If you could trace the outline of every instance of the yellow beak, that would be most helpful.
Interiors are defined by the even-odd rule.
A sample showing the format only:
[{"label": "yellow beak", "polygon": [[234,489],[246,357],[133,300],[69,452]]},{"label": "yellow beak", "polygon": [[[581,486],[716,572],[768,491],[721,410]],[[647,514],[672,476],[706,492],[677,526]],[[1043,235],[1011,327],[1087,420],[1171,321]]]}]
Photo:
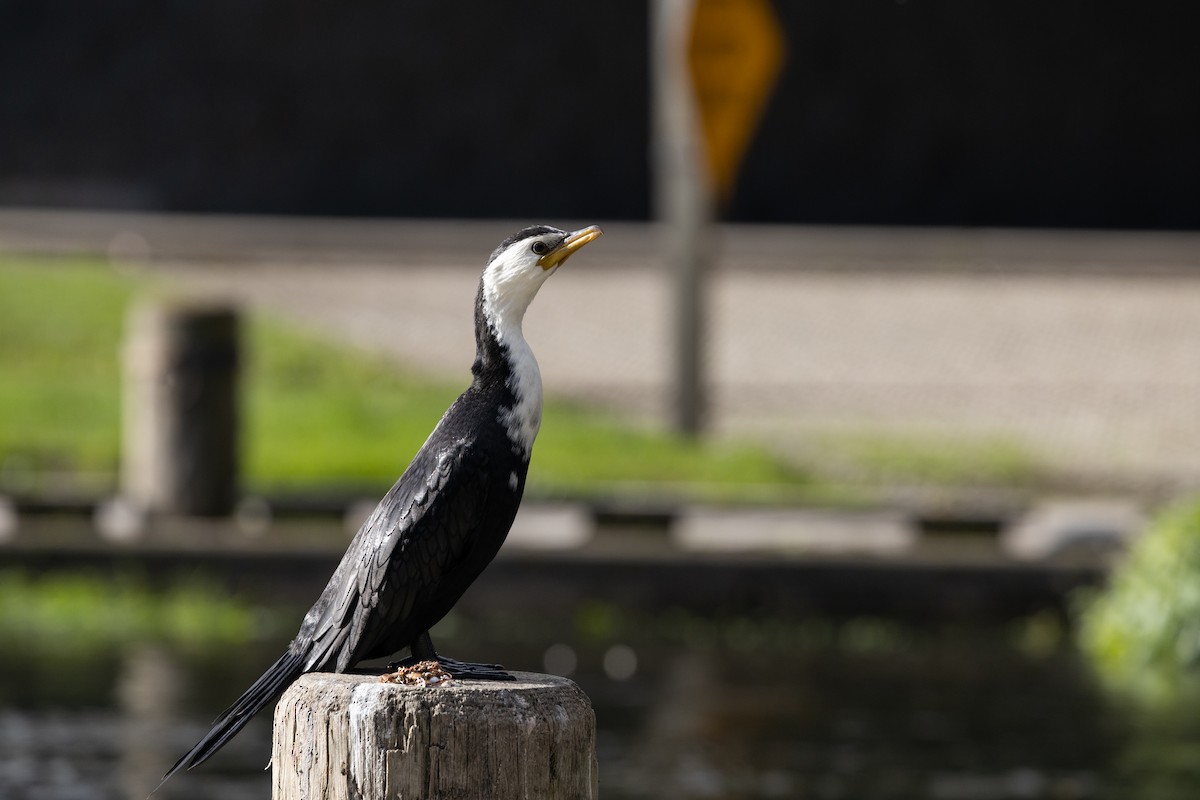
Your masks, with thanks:
[{"label": "yellow beak", "polygon": [[538,263],[543,269],[549,269],[560,265],[576,251],[602,235],[602,230],[597,226],[589,226],[589,227],[570,233],[559,246],[539,258]]}]

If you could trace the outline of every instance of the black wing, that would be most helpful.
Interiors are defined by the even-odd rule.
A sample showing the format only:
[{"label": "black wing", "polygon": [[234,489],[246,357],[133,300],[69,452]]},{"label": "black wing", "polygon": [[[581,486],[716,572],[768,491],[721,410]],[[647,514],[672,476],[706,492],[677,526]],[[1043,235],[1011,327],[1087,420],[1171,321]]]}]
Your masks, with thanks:
[{"label": "black wing", "polygon": [[[462,583],[462,576],[456,574],[482,526],[488,491],[487,457],[463,439],[436,443],[436,431],[355,537],[320,598],[306,616],[299,633],[283,656],[216,720],[211,730],[166,773],[164,781],[176,772],[203,763],[235,735],[262,709],[303,673],[325,668],[341,671],[372,654],[410,616],[424,609],[424,605],[446,580]],[[425,627],[437,620],[418,620]]]},{"label": "black wing", "polygon": [[390,633],[420,611],[469,552],[483,521],[488,491],[487,457],[464,439],[435,442],[436,432],[359,530],[319,600],[307,614],[290,651],[304,654],[305,670],[328,669],[344,671],[359,660],[392,652],[375,653]]}]

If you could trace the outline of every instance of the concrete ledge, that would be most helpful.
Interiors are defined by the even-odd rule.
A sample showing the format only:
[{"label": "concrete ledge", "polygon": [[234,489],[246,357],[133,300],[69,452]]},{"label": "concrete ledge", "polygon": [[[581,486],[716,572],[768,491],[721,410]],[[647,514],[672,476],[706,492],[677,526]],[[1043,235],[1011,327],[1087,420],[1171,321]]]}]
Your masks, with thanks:
[{"label": "concrete ledge", "polygon": [[918,533],[907,514],[895,512],[828,511],[805,509],[730,509],[701,508],[690,510],[677,520],[675,532],[678,543],[684,548],[701,552],[778,552],[799,555],[826,554],[896,556],[910,550],[918,540]]}]

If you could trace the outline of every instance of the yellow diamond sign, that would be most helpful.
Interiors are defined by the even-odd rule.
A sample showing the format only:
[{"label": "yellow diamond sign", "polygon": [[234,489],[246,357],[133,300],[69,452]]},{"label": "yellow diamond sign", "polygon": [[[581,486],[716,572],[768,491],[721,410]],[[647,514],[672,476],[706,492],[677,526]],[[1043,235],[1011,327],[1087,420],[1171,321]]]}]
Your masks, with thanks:
[{"label": "yellow diamond sign", "polygon": [[739,167],[783,62],[784,50],[783,37],[768,0],[696,0],[688,54],[701,124],[706,144],[709,171],[719,199],[723,202],[730,196]]}]

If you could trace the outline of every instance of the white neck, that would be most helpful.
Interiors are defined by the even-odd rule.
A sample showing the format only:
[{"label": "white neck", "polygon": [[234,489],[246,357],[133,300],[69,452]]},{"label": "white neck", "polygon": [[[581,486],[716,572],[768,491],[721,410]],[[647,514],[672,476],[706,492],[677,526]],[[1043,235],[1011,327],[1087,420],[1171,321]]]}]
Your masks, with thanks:
[{"label": "white neck", "polygon": [[514,453],[528,459],[541,422],[543,398],[541,377],[537,362],[522,332],[522,322],[526,311],[539,289],[556,268],[544,269],[538,262],[538,255],[533,252],[528,241],[522,239],[492,257],[481,279],[482,292],[481,309],[487,326],[504,351],[510,368],[507,384],[514,397],[513,406],[500,408],[498,417],[513,445]]},{"label": "white neck", "polygon": [[509,314],[499,313],[489,304],[484,305],[488,324],[499,343],[504,346],[511,370],[506,384],[516,399],[512,407],[501,407],[498,418],[513,443],[515,452],[527,459],[531,453],[532,447],[540,427],[543,403],[543,390],[539,366],[530,347],[523,335],[521,324],[524,308],[520,308],[514,319],[509,308]]}]

